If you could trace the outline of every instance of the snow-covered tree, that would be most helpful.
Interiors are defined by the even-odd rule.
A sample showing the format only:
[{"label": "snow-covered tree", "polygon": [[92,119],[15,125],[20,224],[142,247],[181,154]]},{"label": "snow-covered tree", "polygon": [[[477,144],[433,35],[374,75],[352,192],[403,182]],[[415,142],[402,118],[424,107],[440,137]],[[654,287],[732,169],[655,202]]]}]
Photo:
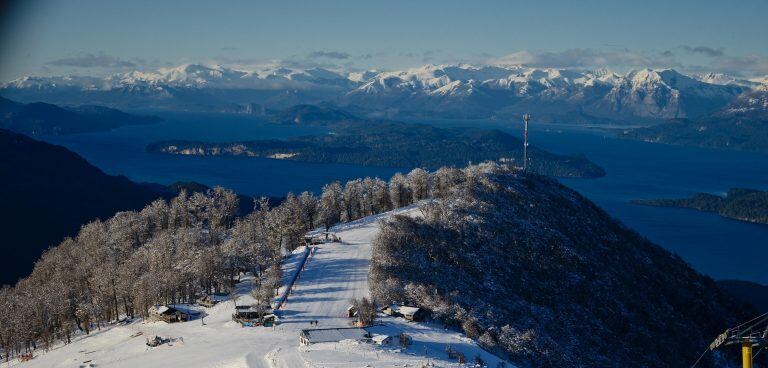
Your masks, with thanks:
[{"label": "snow-covered tree", "polygon": [[318,217],[319,207],[319,202],[317,198],[310,192],[305,191],[298,197],[302,218],[308,230],[315,229],[316,225],[315,223]]},{"label": "snow-covered tree", "polygon": [[397,173],[389,180],[389,196],[393,207],[398,208],[406,206],[412,203],[412,194],[408,185],[408,181],[406,177],[399,173]]},{"label": "snow-covered tree", "polygon": [[432,196],[436,198],[443,198],[449,195],[451,190],[459,186],[464,180],[465,176],[462,170],[451,167],[444,167],[439,169],[432,174]]},{"label": "snow-covered tree", "polygon": [[343,191],[343,200],[344,210],[342,216],[342,220],[347,221],[352,221],[362,216],[362,210],[363,205],[362,200],[363,193],[362,182],[359,178],[356,180],[348,181],[345,185]]},{"label": "snow-covered tree", "polygon": [[373,209],[373,213],[380,213],[388,211],[392,209],[392,204],[389,193],[388,184],[384,181],[378,178],[372,180],[371,198]]},{"label": "snow-covered tree", "polygon": [[341,186],[339,182],[335,181],[334,183],[328,184],[323,187],[320,203],[320,212],[319,217],[326,230],[341,220],[343,205],[343,195]]},{"label": "snow-covered tree", "polygon": [[430,194],[430,176],[428,172],[420,168],[416,168],[411,171],[407,176],[407,181],[408,187],[411,192],[413,201],[416,202],[428,198]]}]

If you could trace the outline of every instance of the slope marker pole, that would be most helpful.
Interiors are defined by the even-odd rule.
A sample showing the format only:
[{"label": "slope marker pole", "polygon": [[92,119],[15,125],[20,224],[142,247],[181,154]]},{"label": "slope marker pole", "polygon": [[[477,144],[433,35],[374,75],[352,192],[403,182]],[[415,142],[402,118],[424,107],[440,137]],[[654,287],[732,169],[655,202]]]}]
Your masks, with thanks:
[{"label": "slope marker pole", "polygon": [[523,115],[524,127],[524,155],[523,159],[524,163],[523,167],[523,171],[527,171],[528,162],[528,158],[527,151],[529,145],[528,138],[528,130],[529,132],[528,126],[530,118],[530,114],[525,114]]}]

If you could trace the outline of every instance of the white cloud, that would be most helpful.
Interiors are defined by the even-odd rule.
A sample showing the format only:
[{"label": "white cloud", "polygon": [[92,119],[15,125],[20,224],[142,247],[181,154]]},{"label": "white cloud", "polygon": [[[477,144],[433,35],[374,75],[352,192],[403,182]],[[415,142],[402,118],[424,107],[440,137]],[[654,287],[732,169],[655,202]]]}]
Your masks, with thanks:
[{"label": "white cloud", "polygon": [[711,65],[719,71],[725,72],[730,74],[746,76],[762,76],[768,74],[768,57],[762,55],[752,54],[753,55],[739,56],[734,56],[722,57],[715,59]]},{"label": "white cloud", "polygon": [[137,63],[121,59],[117,57],[105,54],[101,52],[97,54],[86,53],[73,57],[61,58],[47,62],[46,65],[58,67],[98,68],[130,68],[138,66]]},{"label": "white cloud", "polygon": [[644,67],[678,67],[682,65],[676,61],[671,53],[646,54],[625,50],[571,49],[559,52],[532,52],[525,50],[506,55],[502,57],[489,59],[489,64],[504,65],[521,65],[535,67],[568,68],[613,68],[620,69]]}]

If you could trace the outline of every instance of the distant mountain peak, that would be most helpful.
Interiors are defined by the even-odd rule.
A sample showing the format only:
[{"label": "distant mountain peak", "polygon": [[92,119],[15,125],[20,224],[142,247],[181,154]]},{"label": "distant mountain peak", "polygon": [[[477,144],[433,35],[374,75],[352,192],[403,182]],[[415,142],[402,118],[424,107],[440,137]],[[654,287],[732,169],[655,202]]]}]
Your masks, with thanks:
[{"label": "distant mountain peak", "polygon": [[724,108],[739,94],[750,89],[764,89],[768,79],[745,80],[717,73],[687,75],[676,70],[643,68],[620,74],[606,69],[590,70],[563,68],[539,68],[516,65],[428,64],[402,70],[382,71],[373,70],[349,72],[315,66],[302,68],[276,63],[258,66],[247,69],[214,64],[189,63],[153,71],[131,71],[102,78],[75,76],[53,77],[23,77],[0,85],[0,93],[24,102],[41,100],[62,104],[98,103],[118,107],[151,107],[224,111],[242,111],[242,106],[255,103],[268,108],[279,108],[306,103],[312,104],[325,103],[351,108],[358,113],[456,117],[486,118],[531,112],[553,121],[589,117],[612,120],[660,119],[696,117]]}]

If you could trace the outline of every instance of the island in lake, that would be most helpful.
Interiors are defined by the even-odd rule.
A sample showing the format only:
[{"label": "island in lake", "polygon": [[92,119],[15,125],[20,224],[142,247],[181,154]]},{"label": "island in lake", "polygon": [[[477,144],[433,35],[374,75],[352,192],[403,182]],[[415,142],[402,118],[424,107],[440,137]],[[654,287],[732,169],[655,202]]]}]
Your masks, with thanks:
[{"label": "island in lake", "polygon": [[[273,120],[277,124],[300,124],[325,126],[330,131],[326,134],[297,137],[280,140],[270,139],[215,143],[195,141],[174,140],[151,143],[146,147],[149,152],[166,154],[210,156],[229,155],[291,160],[314,163],[342,163],[369,166],[410,168],[416,167],[433,168],[444,166],[463,166],[470,162],[479,162],[506,158],[522,167],[523,145],[521,139],[497,130],[485,130],[469,128],[440,128],[425,124],[412,124],[394,121],[377,121],[359,118],[343,112],[305,105],[275,114]],[[533,147],[529,147],[529,166],[534,171],[551,176],[588,178],[604,176],[604,169],[582,156],[568,156],[555,154]]]},{"label": "island in lake", "polygon": [[719,214],[724,217],[756,223],[768,224],[768,192],[753,189],[733,188],[728,190],[726,196],[721,196],[705,193],[699,193],[690,198],[678,199],[657,199],[633,200],[632,203],[652,206],[688,208],[708,212],[714,212]]}]

